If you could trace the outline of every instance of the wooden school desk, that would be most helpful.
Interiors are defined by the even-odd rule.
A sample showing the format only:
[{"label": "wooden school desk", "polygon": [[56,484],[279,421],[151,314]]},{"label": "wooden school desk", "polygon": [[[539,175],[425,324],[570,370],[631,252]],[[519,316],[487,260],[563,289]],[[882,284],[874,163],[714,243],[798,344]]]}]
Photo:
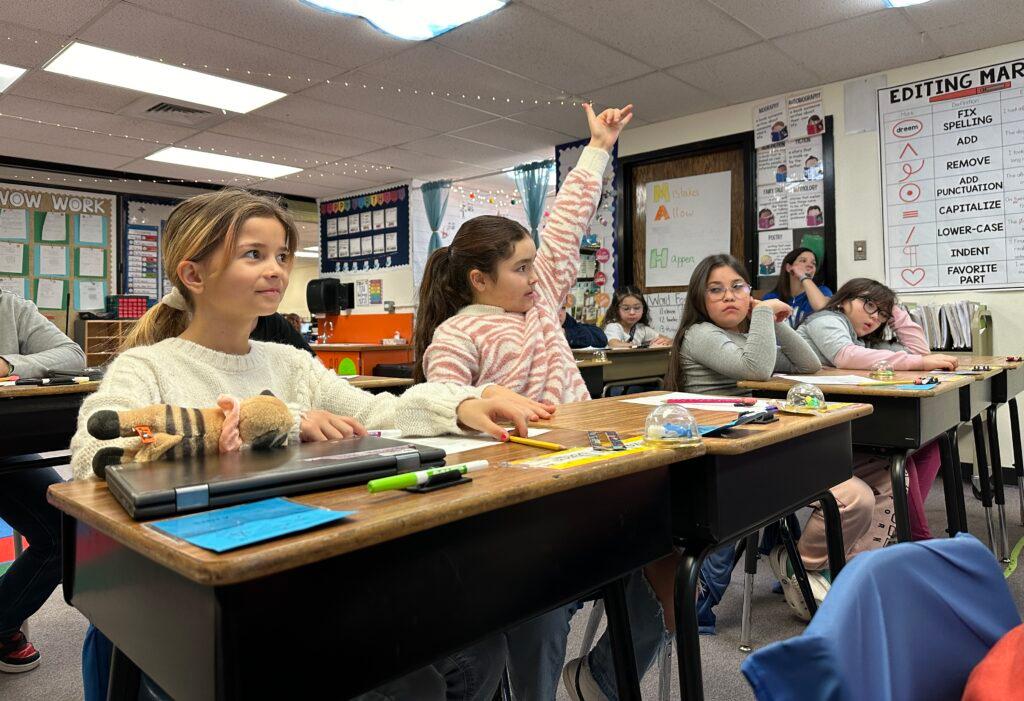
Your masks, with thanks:
[{"label": "wooden school desk", "polygon": [[612,364],[610,360],[599,360],[592,357],[580,360],[577,356],[576,364],[586,385],[591,397],[600,397],[602,393],[604,385],[604,369]]},{"label": "wooden school desk", "polygon": [[[671,468],[673,538],[683,555],[677,572],[675,598],[678,659],[682,696],[689,701],[704,698],[696,610],[697,577],[704,557],[719,544],[736,541],[814,501],[821,501],[827,526],[830,566],[834,574],[843,567],[844,552],[838,508],[828,489],[852,477],[851,421],[871,414],[871,405],[858,404],[820,416],[779,415],[778,422],[761,425],[747,424],[729,432],[728,437],[703,439],[708,454]],[[587,430],[616,430],[623,437],[642,433],[645,419],[654,407],[623,401],[663,393],[646,393],[627,397],[603,399],[560,406],[551,420],[535,422],[535,426],[554,426]],[[693,411],[700,425],[721,424],[733,419],[740,408],[719,412]]]},{"label": "wooden school desk", "polygon": [[414,381],[410,378],[402,378],[378,376],[357,375],[355,376],[339,376],[349,382],[352,386],[367,390],[374,393],[378,393],[384,391],[399,394],[406,388],[413,385]]},{"label": "wooden school desk", "polygon": [[76,429],[78,412],[85,396],[98,388],[100,382],[88,382],[79,384],[51,386],[10,386],[0,387],[0,424],[3,428],[3,438],[0,442],[0,458],[19,455],[66,450]]},{"label": "wooden school desk", "polygon": [[[818,385],[828,400],[838,402],[870,402],[875,409],[870,415],[853,423],[852,438],[855,445],[881,448],[894,451],[890,463],[897,537],[901,543],[911,540],[907,496],[905,460],[910,453],[938,438],[942,457],[943,484],[947,517],[947,530],[951,536],[966,528],[961,521],[962,508],[958,504],[963,499],[958,466],[953,463],[950,431],[958,426],[961,420],[961,390],[973,383],[970,377],[960,377],[926,390],[902,390],[893,385],[858,386],[844,385]],[[753,390],[755,395],[784,398],[795,382],[773,376],[767,381],[739,381],[737,386]],[[859,375],[868,380],[869,371],[826,369],[816,375]],[[910,385],[917,378],[928,373],[921,371],[901,371],[895,373],[895,380],[906,380]]]},{"label": "wooden school desk", "polygon": [[[424,495],[394,491],[371,495],[362,486],[295,497],[301,503],[359,512],[340,524],[219,555],[170,539],[130,519],[99,481],[70,482],[51,488],[48,499],[63,512],[64,595],[117,646],[113,698],[129,698],[137,665],[176,699],[299,698],[316,688],[329,689],[331,698],[348,698],[419,668],[494,633],[602,588],[614,612],[612,622],[621,699],[640,699],[620,578],[670,552],[669,464],[702,456],[701,445],[677,451],[653,450],[565,470],[501,467],[471,474],[474,482]],[[536,448],[507,443],[449,457],[450,462],[481,458],[499,461],[550,453]],[[292,643],[301,646],[301,673],[291,664],[268,664],[267,651]],[[553,430],[546,438],[569,445],[588,445],[585,433]]]},{"label": "wooden school desk", "polygon": [[330,369],[337,371],[340,362],[348,358],[354,363],[356,372],[362,375],[372,375],[374,367],[379,364],[400,363],[408,363],[413,361],[413,346],[408,344],[392,345],[384,345],[377,343],[315,343],[310,346],[323,364]]},{"label": "wooden school desk", "polygon": [[[610,364],[604,368],[603,379],[604,383],[622,383],[636,380],[638,384],[662,380],[668,368],[669,347],[646,348],[606,349],[602,350]],[[595,351],[573,350],[576,360],[592,359]]]}]

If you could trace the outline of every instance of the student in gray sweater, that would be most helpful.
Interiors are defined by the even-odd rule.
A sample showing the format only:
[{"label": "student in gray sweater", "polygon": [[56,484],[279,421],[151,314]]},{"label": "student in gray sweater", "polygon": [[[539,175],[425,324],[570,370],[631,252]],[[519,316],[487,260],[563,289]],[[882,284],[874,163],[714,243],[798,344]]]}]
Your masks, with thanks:
[{"label": "student in gray sweater", "polygon": [[[46,502],[48,486],[63,481],[53,468],[10,469],[16,463],[32,459],[37,456],[0,459],[0,466],[10,471],[0,470],[0,516],[29,540],[30,546],[14,561],[0,580],[0,672],[14,673],[28,671],[40,665],[40,654],[20,630],[24,621],[39,609],[60,581],[60,513]],[[85,355],[81,349],[38,311],[34,304],[8,292],[0,291],[0,378],[14,374],[28,378],[44,377],[51,370],[78,371],[85,367]]]}]

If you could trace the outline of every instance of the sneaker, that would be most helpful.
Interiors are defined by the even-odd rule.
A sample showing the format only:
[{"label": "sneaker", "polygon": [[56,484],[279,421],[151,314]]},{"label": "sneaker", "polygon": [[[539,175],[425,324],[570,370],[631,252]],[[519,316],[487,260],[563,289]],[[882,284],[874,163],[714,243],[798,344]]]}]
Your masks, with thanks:
[{"label": "sneaker", "polygon": [[41,661],[41,655],[27,640],[22,632],[18,632],[0,641],[0,671],[10,673],[17,673],[29,671],[37,667]]},{"label": "sneaker", "polygon": [[564,668],[562,674],[562,680],[569,698],[573,701],[609,701],[596,682],[590,670],[587,654],[569,662]]},{"label": "sneaker", "polygon": [[[789,560],[788,553],[784,545],[777,545],[768,556],[769,565],[782,586],[782,590],[787,602],[796,615],[802,620],[807,621],[811,619],[810,611],[805,602],[792,566]],[[830,579],[825,572],[807,571],[811,592],[817,605],[821,605],[831,586]]]}]

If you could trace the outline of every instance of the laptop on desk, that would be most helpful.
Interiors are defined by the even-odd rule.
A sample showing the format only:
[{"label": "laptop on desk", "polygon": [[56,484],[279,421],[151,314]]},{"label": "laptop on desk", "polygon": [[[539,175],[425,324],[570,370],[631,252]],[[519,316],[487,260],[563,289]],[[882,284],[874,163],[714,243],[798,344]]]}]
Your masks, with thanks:
[{"label": "laptop on desk", "polygon": [[443,465],[445,456],[444,450],[383,438],[366,436],[324,442],[302,443],[297,446],[265,451],[248,450],[217,455],[143,463],[130,463],[109,466],[106,471],[106,480],[111,493],[133,519],[140,520],[214,508],[269,498],[364,484],[369,480],[405,472]]}]

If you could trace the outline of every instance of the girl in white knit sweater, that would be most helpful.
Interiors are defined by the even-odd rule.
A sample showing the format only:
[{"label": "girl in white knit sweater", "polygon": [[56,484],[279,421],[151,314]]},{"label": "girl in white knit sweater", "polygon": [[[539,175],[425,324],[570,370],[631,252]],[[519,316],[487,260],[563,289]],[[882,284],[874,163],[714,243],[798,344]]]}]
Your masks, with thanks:
[{"label": "girl in white knit sweater", "polygon": [[[86,428],[89,416],[99,409],[126,410],[157,403],[194,407],[215,406],[219,394],[246,398],[268,389],[288,404],[295,418],[290,438],[311,442],[365,434],[364,423],[374,428],[398,427],[407,435],[431,435],[460,432],[465,428],[485,431],[499,438],[506,432],[495,421],[509,420],[525,433],[527,421],[549,415],[540,404],[518,397],[496,384],[483,389],[443,383],[414,386],[401,396],[373,395],[353,387],[301,350],[282,345],[248,340],[257,317],[275,312],[286,288],[298,237],[291,216],[275,202],[236,189],[197,196],[178,205],[167,219],[162,245],[165,273],[174,286],[172,292],[139,320],[126,340],[124,351],[113,361],[99,390],[84,402],[71,448],[76,479],[92,475],[92,456],[102,447],[126,447],[133,438],[98,440],[91,437]],[[504,643],[499,635],[474,646],[470,654],[477,666],[468,674],[450,659],[416,673],[446,680],[448,699],[486,699],[494,692],[504,663]],[[423,684],[422,675],[413,684],[391,683],[383,694],[399,697]],[[101,692],[102,674],[89,678],[94,668],[86,669],[86,699]],[[90,629],[86,647],[105,644],[99,631]],[[467,688],[466,678],[481,682]]]}]

